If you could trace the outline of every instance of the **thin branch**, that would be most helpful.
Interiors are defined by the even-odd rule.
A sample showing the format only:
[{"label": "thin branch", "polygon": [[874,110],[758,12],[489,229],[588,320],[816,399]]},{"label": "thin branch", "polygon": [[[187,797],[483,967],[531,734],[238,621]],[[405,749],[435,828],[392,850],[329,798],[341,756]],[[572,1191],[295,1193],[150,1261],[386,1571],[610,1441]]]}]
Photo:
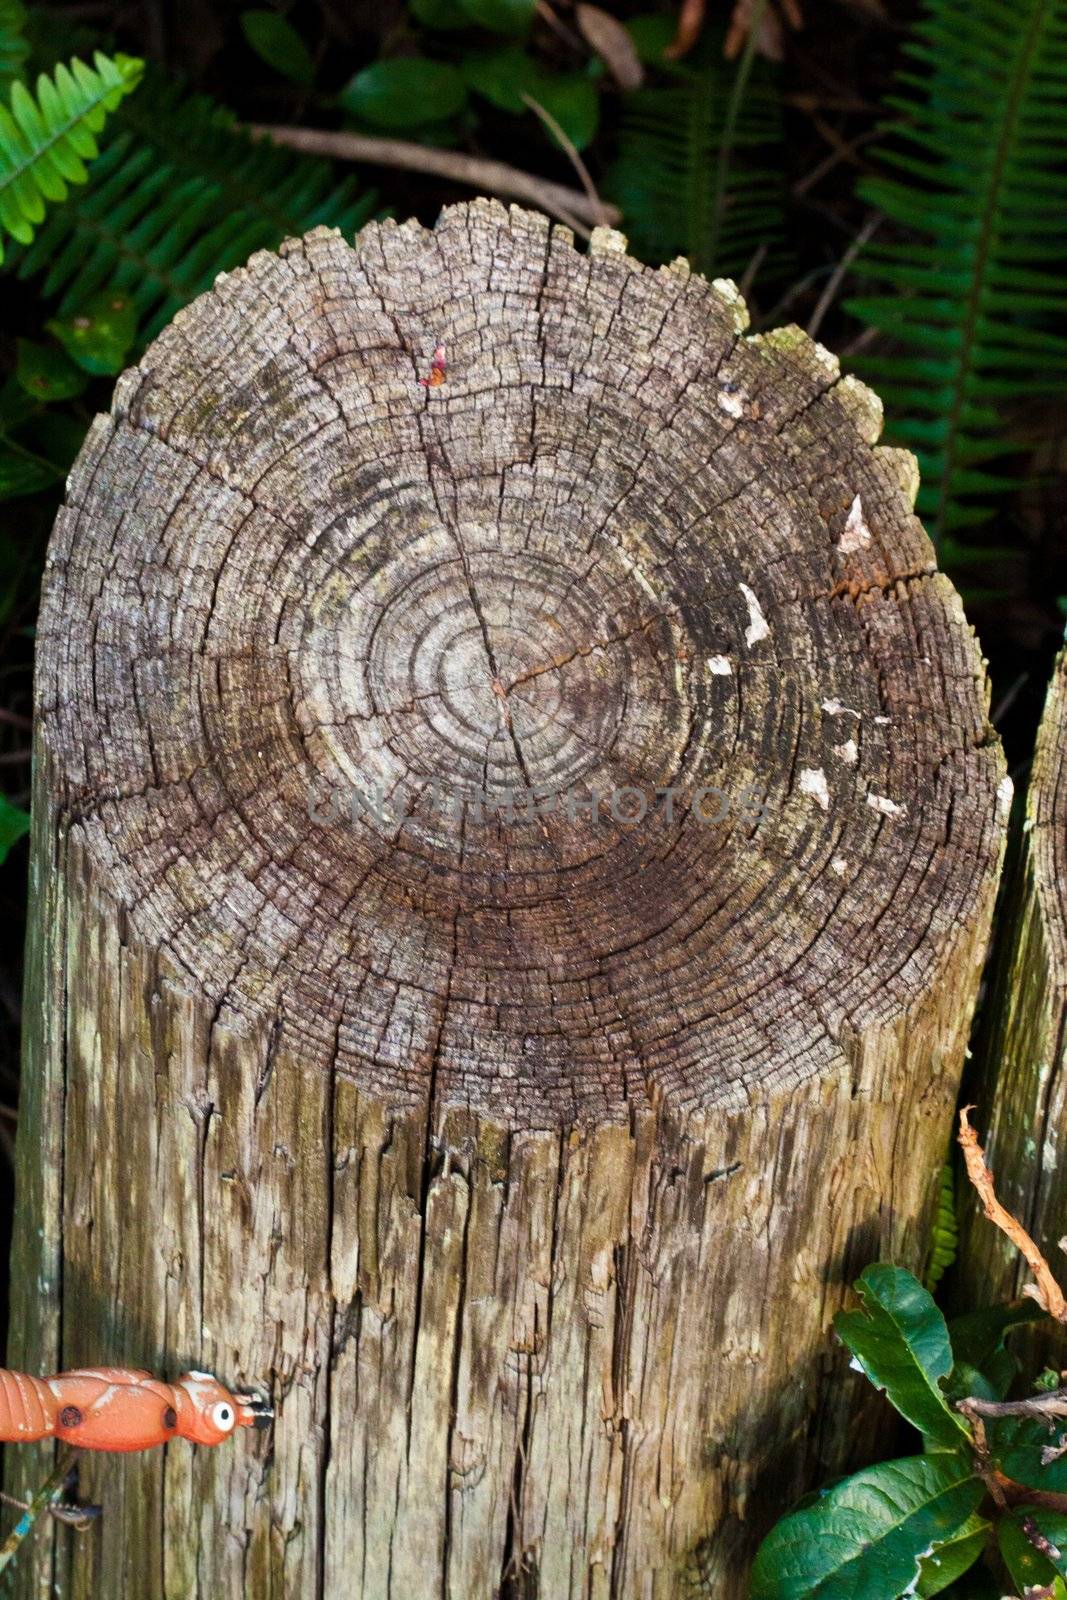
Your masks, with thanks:
[{"label": "thin branch", "polygon": [[1020,1416],[1043,1420],[1051,1426],[1051,1419],[1067,1417],[1067,1389],[1062,1388],[1043,1392],[1027,1398],[1011,1401],[990,1401],[976,1397],[970,1397],[958,1403],[958,1409],[986,1417]]},{"label": "thin branch", "polygon": [[977,1133],[969,1124],[968,1111],[974,1107],[963,1107],[960,1112],[960,1128],[958,1140],[962,1148],[968,1177],[982,1202],[986,1217],[1002,1230],[1024,1257],[1036,1281],[1023,1291],[1032,1296],[1045,1311],[1061,1323],[1067,1323],[1067,1301],[1044,1256],[1025,1229],[996,1199],[992,1174],[986,1165]]},{"label": "thin branch", "polygon": [[874,234],[883,219],[881,215],[876,213],[868,219],[845,251],[825,286],[813,310],[806,329],[809,336],[814,338],[826,314],[832,305],[844,279],[856,258]]},{"label": "thin branch", "polygon": [[608,225],[605,206],[598,193],[592,178],[577,148],[556,118],[534,98],[524,92],[521,97],[523,101],[538,117],[559,143],[571,162],[582,186],[590,207],[599,225]]},{"label": "thin branch", "polygon": [[252,124],[249,131],[292,149],[342,160],[427,173],[480,191],[525,201],[558,218],[588,238],[586,224],[616,224],[622,218],[618,208],[600,201],[594,206],[586,194],[497,161],[405,141],[381,138],[348,132],[273,125]]}]

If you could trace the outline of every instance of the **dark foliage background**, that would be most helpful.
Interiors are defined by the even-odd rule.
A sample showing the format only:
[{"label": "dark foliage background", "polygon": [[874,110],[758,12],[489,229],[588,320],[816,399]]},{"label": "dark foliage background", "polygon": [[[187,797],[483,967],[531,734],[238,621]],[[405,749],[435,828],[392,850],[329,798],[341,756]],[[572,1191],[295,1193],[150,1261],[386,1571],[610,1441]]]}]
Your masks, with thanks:
[{"label": "dark foliage background", "polygon": [[1062,636],[1067,578],[1067,284],[1067,5],[1064,0],[661,0],[583,7],[566,0],[303,0],[256,8],[204,0],[84,0],[29,8],[0,0],[0,95],[73,57],[133,55],[148,62],[142,83],[109,111],[87,179],[64,200],[7,187],[31,241],[6,239],[0,282],[0,808],[0,990],[0,1233],[9,1220],[27,863],[20,813],[29,805],[33,627],[41,561],[66,469],[94,412],[106,405],[112,380],[179,305],[253,250],[325,220],[350,232],[375,213],[433,220],[441,205],[471,192],[448,179],[253,145],[238,124],[354,130],[494,158],[580,190],[576,151],[598,193],[621,208],[633,251],[654,262],[685,252],[699,269],[739,279],[758,328],[792,320],[806,325],[886,397],[887,436],[918,450],[925,470],[921,510],[964,597],[991,664],[995,716],[1018,781],[1024,771],[1052,657]]}]

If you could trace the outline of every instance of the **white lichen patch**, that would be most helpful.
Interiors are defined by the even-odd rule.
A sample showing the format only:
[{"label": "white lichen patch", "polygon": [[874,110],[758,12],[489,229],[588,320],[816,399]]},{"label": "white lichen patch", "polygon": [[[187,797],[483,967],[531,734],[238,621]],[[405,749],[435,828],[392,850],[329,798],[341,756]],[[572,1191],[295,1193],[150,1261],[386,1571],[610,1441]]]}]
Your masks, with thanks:
[{"label": "white lichen patch", "polygon": [[839,550],[844,553],[853,553],[865,548],[871,544],[872,536],[864,515],[861,496],[857,493],[854,498],[846,520],[845,526],[839,541]]},{"label": "white lichen patch", "polygon": [[708,658],[706,664],[708,674],[715,676],[725,676],[732,675],[733,671],[732,664],[726,656],[718,654]]},{"label": "white lichen patch", "polygon": [[770,630],[755,594],[749,586],[742,582],[739,586],[746,601],[749,613],[749,624],[745,632],[745,641],[749,648],[769,636]]},{"label": "white lichen patch", "polygon": [[998,822],[1002,823],[1006,821],[1010,814],[1014,791],[1014,786],[1011,777],[1006,775],[1000,781],[997,791],[997,803],[996,812]]},{"label": "white lichen patch", "polygon": [[837,697],[825,699],[821,702],[821,709],[829,715],[833,716],[842,715],[850,715],[860,719],[861,713],[841,702]]},{"label": "white lichen patch", "polygon": [[849,765],[856,764],[858,757],[858,747],[854,739],[849,739],[842,744],[834,746],[834,754],[845,763]]},{"label": "white lichen patch", "polygon": [[842,876],[847,872],[849,864],[847,858],[840,856],[832,858],[831,865],[832,870],[837,876]]},{"label": "white lichen patch", "polygon": [[873,793],[867,793],[866,802],[869,807],[882,815],[889,816],[903,816],[907,814],[906,807],[895,802],[891,798]]},{"label": "white lichen patch", "polygon": [[888,726],[891,722],[891,717],[880,715],[874,718],[875,725]]},{"label": "white lichen patch", "polygon": [[801,793],[811,796],[825,812],[829,807],[830,797],[825,773],[822,768],[806,768],[801,770],[799,784]]},{"label": "white lichen patch", "polygon": [[749,326],[749,314],[747,306],[734,280],[723,278],[712,279],[712,287],[729,310],[735,331],[742,334]]},{"label": "white lichen patch", "polygon": [[717,400],[718,407],[733,419],[741,419],[744,414],[744,400],[742,395],[729,389],[723,389],[718,393]]}]

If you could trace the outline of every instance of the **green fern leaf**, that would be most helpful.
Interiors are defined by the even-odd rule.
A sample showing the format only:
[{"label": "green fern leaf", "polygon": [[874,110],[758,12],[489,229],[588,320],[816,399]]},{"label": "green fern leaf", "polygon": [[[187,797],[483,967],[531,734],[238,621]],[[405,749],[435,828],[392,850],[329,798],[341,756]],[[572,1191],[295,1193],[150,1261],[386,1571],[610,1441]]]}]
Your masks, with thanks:
[{"label": "green fern leaf", "polygon": [[655,262],[684,253],[695,269],[709,275],[740,274],[762,245],[766,247],[763,270],[784,265],[783,227],[784,193],[780,91],[774,71],[765,61],[756,63],[738,105],[721,198],[717,195],[717,180],[735,69],[722,58],[722,38],[712,31],[694,56],[676,64],[660,61],[660,73],[667,81],[631,92],[624,98],[618,157],[605,179],[605,192],[621,207],[629,240],[636,253]]},{"label": "green fern leaf", "polygon": [[0,262],[3,258],[2,238],[5,232],[24,245],[30,243],[49,203],[65,200],[70,186],[84,184],[89,176],[85,163],[97,155],[96,133],[101,130],[108,115],[139,82],[144,63],[122,55],[111,59],[97,52],[93,69],[77,58],[56,68],[54,75],[40,74],[35,98],[20,80],[13,84],[8,108],[0,107]]},{"label": "green fern leaf", "polygon": [[875,383],[885,400],[890,435],[916,452],[923,477],[918,507],[944,554],[958,548],[991,515],[1001,494],[1018,480],[996,467],[1013,449],[1004,425],[1003,402],[1048,399],[1067,390],[1067,291],[1061,271],[1067,236],[1067,0],[929,0],[905,47],[908,64],[889,103],[900,115],[879,152],[879,174],[861,185],[862,196],[898,226],[894,238],[886,228],[865,250],[858,267],[873,291],[849,303],[849,310],[894,341],[894,353],[855,361],[858,369]]},{"label": "green fern leaf", "polygon": [[22,35],[26,17],[25,9],[19,0],[0,0],[0,88],[7,88],[13,80],[20,77],[30,50],[28,42]]},{"label": "green fern leaf", "polygon": [[954,1168],[950,1163],[941,1168],[936,1211],[931,1235],[928,1259],[924,1279],[924,1285],[932,1294],[945,1272],[955,1262],[958,1245],[958,1232]]},{"label": "green fern leaf", "polygon": [[240,131],[232,114],[205,95],[190,96],[152,73],[145,94],[123,106],[111,124],[87,185],[51,215],[17,263],[20,277],[43,274],[42,295],[59,301],[60,315],[76,314],[90,297],[106,291],[128,297],[136,308],[142,340],[150,338],[188,301],[210,286],[218,274],[241,264],[258,248],[274,248],[284,239],[325,223],[352,235],[374,209],[376,197],[350,178],[338,182],[328,161],[301,156]]}]

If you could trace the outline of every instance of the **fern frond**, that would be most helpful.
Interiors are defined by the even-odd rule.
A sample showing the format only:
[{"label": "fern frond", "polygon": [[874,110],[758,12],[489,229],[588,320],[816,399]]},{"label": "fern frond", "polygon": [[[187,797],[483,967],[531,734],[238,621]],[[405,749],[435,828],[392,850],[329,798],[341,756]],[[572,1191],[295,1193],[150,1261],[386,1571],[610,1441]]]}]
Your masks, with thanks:
[{"label": "fern frond", "polygon": [[36,99],[20,80],[13,84],[8,108],[0,106],[0,262],[3,258],[3,232],[28,245],[44,216],[48,203],[65,200],[70,186],[86,183],[88,174],[85,162],[97,156],[96,134],[101,130],[108,115],[139,82],[144,63],[122,55],[111,58],[97,52],[93,69],[77,58],[57,68],[53,76],[42,73],[37,80]]},{"label": "fern frond", "polygon": [[897,238],[870,243],[858,266],[877,292],[849,302],[855,315],[892,338],[897,353],[854,363],[880,389],[894,438],[916,451],[922,472],[919,509],[950,560],[960,532],[989,519],[998,495],[1015,481],[996,466],[1012,449],[1004,427],[1002,402],[1044,399],[1067,390],[1067,287],[1061,270],[1067,239],[1067,0],[930,0],[905,47],[909,61],[889,102],[901,115],[880,152],[881,174],[860,186],[863,197],[899,226]]},{"label": "fern frond", "polygon": [[252,138],[238,128],[232,114],[205,95],[191,96],[152,75],[149,94],[124,106],[112,125],[87,186],[53,214],[19,262],[20,277],[44,273],[44,297],[60,297],[60,313],[73,312],[89,296],[106,289],[128,296],[136,306],[142,338],[151,338],[185,303],[211,285],[217,275],[244,262],[255,249],[276,247],[282,240],[323,223],[353,234],[375,207],[375,194],[361,191],[353,178],[337,182],[329,164]]},{"label": "fern frond", "polygon": [[710,37],[694,57],[662,68],[671,81],[633,91],[624,98],[618,157],[605,180],[605,190],[623,211],[623,226],[636,253],[656,262],[684,253],[695,269],[710,275],[740,274],[761,246],[768,247],[763,266],[783,264],[784,202],[781,103],[776,75],[766,62],[756,63],[738,105],[721,205],[717,205],[716,178],[735,68],[723,60],[720,36]]},{"label": "fern frond", "polygon": [[20,0],[0,0],[0,90],[6,90],[11,82],[22,75],[25,62],[30,52],[29,44],[22,34],[26,18],[25,9]]},{"label": "fern frond", "polygon": [[940,1171],[936,1212],[931,1236],[928,1260],[924,1277],[925,1286],[931,1293],[935,1290],[945,1272],[955,1262],[958,1246],[958,1227],[956,1211],[956,1191],[954,1170],[951,1164],[946,1164]]}]

